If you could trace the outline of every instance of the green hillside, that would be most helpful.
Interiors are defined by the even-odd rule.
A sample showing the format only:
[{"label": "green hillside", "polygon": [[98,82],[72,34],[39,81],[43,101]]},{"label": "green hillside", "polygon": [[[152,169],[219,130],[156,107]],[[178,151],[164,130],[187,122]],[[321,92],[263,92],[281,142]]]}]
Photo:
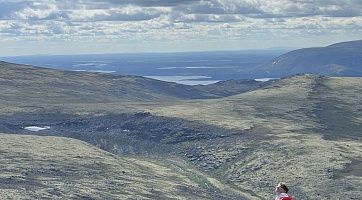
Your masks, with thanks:
[{"label": "green hillside", "polygon": [[[139,160],[169,169],[178,177],[182,177],[171,184],[181,184],[190,181],[195,187],[183,187],[184,193],[160,188],[160,195],[190,195],[190,199],[195,199],[195,194],[201,192],[202,198],[237,199],[272,199],[274,186],[278,181],[285,181],[290,186],[292,195],[299,199],[306,199],[313,196],[323,199],[340,199],[346,196],[357,199],[362,195],[362,168],[361,117],[362,103],[361,78],[326,77],[309,74],[288,77],[258,85],[248,81],[229,81],[205,87],[199,86],[189,86],[197,95],[187,98],[163,89],[173,85],[179,92],[184,90],[184,86],[158,81],[154,81],[165,86],[159,87],[149,83],[147,87],[141,87],[139,83],[146,80],[153,84],[154,80],[137,77],[107,75],[94,73],[66,72],[6,64],[8,75],[1,74],[0,123],[0,133],[33,134],[44,136],[60,136],[78,139],[118,156],[113,156],[114,160],[130,159]],[[124,94],[112,93],[109,85],[116,86],[123,82],[123,87],[132,89]],[[23,129],[28,126],[49,126],[49,129],[33,132]],[[29,147],[22,143],[15,146],[21,150]],[[160,177],[159,181],[170,180],[166,177]],[[75,163],[78,169],[83,169],[81,165]],[[151,181],[146,175],[145,181]]]},{"label": "green hillside", "polygon": [[237,81],[225,81],[211,85],[205,86],[191,86],[162,81],[136,76],[106,74],[102,73],[94,73],[56,70],[25,65],[20,65],[3,62],[0,61],[0,86],[2,90],[2,96],[8,100],[22,96],[21,102],[32,101],[42,101],[45,103],[72,103],[82,101],[82,103],[97,102],[130,101],[157,101],[164,100],[218,98],[219,97],[227,96],[258,88],[263,84],[253,80]]},{"label": "green hillside", "polygon": [[[219,190],[210,183],[207,178],[197,174],[190,178],[184,172],[192,173],[192,168],[181,172],[177,169],[163,166],[143,159],[117,156],[101,150],[84,142],[72,139],[57,137],[35,136],[0,134],[0,151],[2,155],[0,162],[0,193],[1,199],[230,199],[227,195],[214,192]],[[204,186],[209,183],[209,187]]]},{"label": "green hillside", "polygon": [[[225,140],[217,143],[227,147],[214,150],[223,156],[223,158],[232,160],[211,173],[242,189],[248,189],[257,188],[262,198],[268,198],[273,183],[283,180],[290,184],[295,196],[303,199],[309,196],[320,196],[324,199],[342,198],[347,195],[356,198],[361,196],[362,170],[362,145],[361,141],[362,125],[361,116],[362,103],[361,78],[331,78],[312,75],[304,75],[287,78],[276,81],[265,88],[221,99],[196,101],[152,109],[151,112],[157,115],[177,117],[192,120],[249,133],[253,137],[237,137],[230,141]],[[205,154],[212,148],[209,143],[205,148]]]}]

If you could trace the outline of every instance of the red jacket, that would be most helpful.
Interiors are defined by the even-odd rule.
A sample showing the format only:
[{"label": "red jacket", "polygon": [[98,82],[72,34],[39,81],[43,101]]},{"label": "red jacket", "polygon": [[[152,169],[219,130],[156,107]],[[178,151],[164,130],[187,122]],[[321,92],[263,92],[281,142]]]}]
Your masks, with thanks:
[{"label": "red jacket", "polygon": [[286,197],[283,197],[279,200],[292,200],[292,197],[290,196]]}]

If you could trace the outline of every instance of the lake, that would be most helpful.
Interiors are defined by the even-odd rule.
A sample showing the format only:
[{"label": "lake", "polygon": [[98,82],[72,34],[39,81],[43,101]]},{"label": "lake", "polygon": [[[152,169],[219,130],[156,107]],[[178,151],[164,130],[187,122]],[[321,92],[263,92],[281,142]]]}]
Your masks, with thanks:
[{"label": "lake", "polygon": [[5,57],[0,58],[2,60],[9,62],[39,66],[64,70],[99,72],[100,73],[111,73],[125,75],[133,75],[144,76],[166,81],[192,85],[199,84],[210,84],[221,80],[240,79],[254,79],[267,77],[267,74],[251,72],[259,65],[262,64],[287,51],[288,50],[255,50],[251,51],[236,51],[214,52],[173,53],[151,53],[129,54],[108,54],[86,55],[47,55],[27,56]]},{"label": "lake", "polygon": [[215,83],[221,80],[212,80],[212,77],[202,76],[146,76],[144,77],[155,79],[169,82],[173,82],[186,85],[206,85]]}]

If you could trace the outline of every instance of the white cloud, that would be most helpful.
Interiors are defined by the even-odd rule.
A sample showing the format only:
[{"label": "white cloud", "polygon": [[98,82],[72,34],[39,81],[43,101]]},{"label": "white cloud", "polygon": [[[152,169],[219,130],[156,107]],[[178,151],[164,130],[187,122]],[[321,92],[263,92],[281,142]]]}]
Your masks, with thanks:
[{"label": "white cloud", "polygon": [[192,41],[228,41],[238,40],[265,41],[272,40],[276,42],[281,39],[288,40],[294,37],[317,38],[322,34],[337,38],[350,36],[356,38],[360,37],[362,26],[362,0],[272,0],[268,1],[262,0],[177,0],[173,1],[165,0],[154,1],[140,0],[107,0],[103,1],[93,0],[66,0],[62,1],[52,0],[48,1],[42,0],[8,1],[0,0],[0,41],[19,40],[30,40],[86,42],[90,40],[105,43],[114,43],[118,41],[129,41],[143,43],[166,42],[178,41],[183,44]]}]

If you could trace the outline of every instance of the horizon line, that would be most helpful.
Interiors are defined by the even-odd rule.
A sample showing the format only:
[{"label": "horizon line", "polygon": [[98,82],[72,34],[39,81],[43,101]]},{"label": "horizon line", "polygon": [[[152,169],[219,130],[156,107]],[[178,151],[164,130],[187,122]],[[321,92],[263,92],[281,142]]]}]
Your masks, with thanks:
[{"label": "horizon line", "polygon": [[271,48],[267,48],[249,49],[229,50],[211,50],[201,51],[203,50],[197,51],[167,51],[157,51],[153,52],[149,51],[133,52],[112,52],[108,53],[104,52],[104,53],[100,52],[92,53],[85,53],[65,54],[32,54],[16,55],[0,56],[0,58],[17,57],[22,57],[43,56],[70,56],[91,55],[122,55],[120,54],[127,55],[148,54],[177,54],[198,53],[214,53],[221,52],[219,53],[226,52],[248,52],[256,51],[254,52],[261,51],[290,51],[302,48],[304,47],[273,47]]}]

